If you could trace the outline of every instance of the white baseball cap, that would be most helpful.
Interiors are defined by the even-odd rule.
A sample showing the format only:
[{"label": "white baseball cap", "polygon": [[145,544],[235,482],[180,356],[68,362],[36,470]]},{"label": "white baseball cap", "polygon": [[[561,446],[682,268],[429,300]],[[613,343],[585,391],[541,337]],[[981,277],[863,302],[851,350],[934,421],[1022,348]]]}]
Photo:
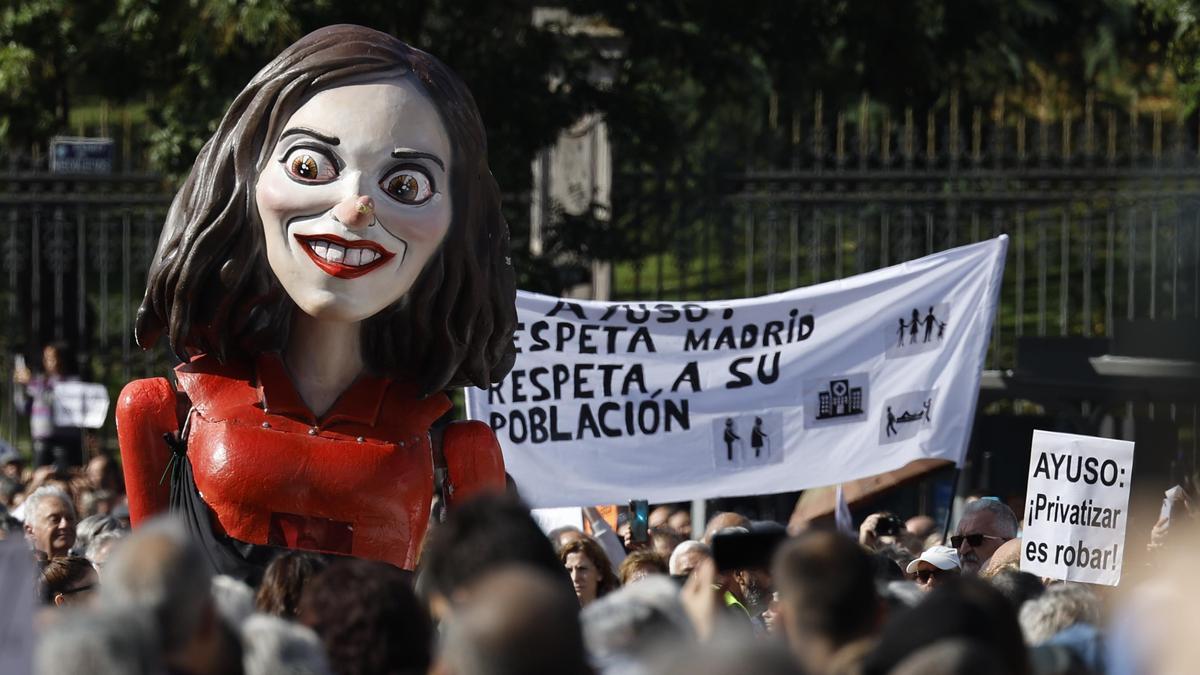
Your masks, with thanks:
[{"label": "white baseball cap", "polygon": [[924,561],[936,567],[941,570],[948,570],[960,568],[960,561],[958,553],[956,549],[945,546],[932,546],[923,552],[920,557],[909,563],[906,569],[906,573],[913,574],[917,571],[918,563]]}]

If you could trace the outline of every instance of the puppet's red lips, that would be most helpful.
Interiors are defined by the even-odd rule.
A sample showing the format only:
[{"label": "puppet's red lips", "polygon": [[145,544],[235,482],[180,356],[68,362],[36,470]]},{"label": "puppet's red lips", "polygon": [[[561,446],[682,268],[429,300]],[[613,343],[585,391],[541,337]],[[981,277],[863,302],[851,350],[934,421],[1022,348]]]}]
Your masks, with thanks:
[{"label": "puppet's red lips", "polygon": [[350,279],[362,276],[387,263],[396,255],[375,242],[366,240],[347,240],[332,234],[312,235],[294,234],[295,238],[299,241],[314,263],[326,273],[339,278]]}]

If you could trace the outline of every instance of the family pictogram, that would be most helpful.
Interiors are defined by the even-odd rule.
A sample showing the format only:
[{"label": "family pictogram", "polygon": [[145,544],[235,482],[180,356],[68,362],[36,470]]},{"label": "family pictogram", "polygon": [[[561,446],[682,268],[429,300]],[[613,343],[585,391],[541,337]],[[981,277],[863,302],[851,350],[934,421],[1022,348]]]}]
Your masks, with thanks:
[{"label": "family pictogram", "polygon": [[945,335],[946,321],[939,319],[935,313],[935,307],[930,306],[926,315],[922,318],[918,309],[914,308],[911,315],[911,319],[907,324],[903,318],[898,319],[899,326],[897,330],[897,347],[904,347],[906,333],[909,338],[908,345],[917,344],[919,339],[922,344],[928,343],[935,338],[938,342],[943,340]]},{"label": "family pictogram", "polygon": [[882,329],[887,358],[906,357],[940,349],[947,338],[950,321],[950,303],[943,302],[926,305],[911,306],[911,312],[902,314],[896,318],[896,323],[885,323]]}]

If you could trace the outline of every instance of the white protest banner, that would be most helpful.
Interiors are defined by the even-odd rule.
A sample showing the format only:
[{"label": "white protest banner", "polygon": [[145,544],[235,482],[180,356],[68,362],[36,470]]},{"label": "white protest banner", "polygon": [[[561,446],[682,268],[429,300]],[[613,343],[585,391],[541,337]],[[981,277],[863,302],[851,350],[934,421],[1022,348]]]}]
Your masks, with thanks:
[{"label": "white protest banner", "polygon": [[79,427],[97,429],[104,425],[110,401],[107,389],[103,384],[74,381],[63,381],[55,384],[53,390],[54,398],[53,413],[56,425],[63,427]]},{"label": "white protest banner", "polygon": [[524,498],[534,507],[577,506],[643,499],[658,502],[782,492],[848,481],[895,469],[920,458],[939,458],[961,463],[970,429],[1002,274],[1007,238],[1003,236],[869,273],[774,295],[729,301],[620,303],[566,300],[518,291],[515,367],[502,382],[486,390],[468,389],[468,415],[491,424],[502,446],[506,465]]},{"label": "white protest banner", "polygon": [[1134,448],[1134,442],[1035,430],[1031,450],[1025,521],[1022,537],[1021,569],[1041,577],[1116,586],[1120,581]]}]

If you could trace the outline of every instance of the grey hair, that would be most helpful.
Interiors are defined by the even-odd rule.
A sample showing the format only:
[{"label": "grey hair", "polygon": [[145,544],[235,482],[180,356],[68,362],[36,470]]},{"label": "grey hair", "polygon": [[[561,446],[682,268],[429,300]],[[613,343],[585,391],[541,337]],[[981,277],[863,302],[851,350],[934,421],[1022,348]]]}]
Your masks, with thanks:
[{"label": "grey hair", "polygon": [[171,517],[161,517],[142,525],[114,554],[106,566],[104,582],[101,586],[101,604],[108,607],[139,608],[149,613],[156,624],[161,627],[161,648],[169,654],[187,644],[213,603],[211,588],[212,572],[203,555],[191,538],[183,523]]},{"label": "grey hair", "polygon": [[1019,614],[1019,623],[1028,644],[1035,646],[1044,642],[1063,630],[1079,623],[1099,625],[1100,619],[1100,607],[1098,599],[1085,585],[1064,583],[1051,586],[1040,596],[1025,603],[1021,608]]},{"label": "grey hair", "polygon": [[694,632],[679,597],[678,586],[668,578],[658,575],[649,577],[600,598],[583,609],[580,616],[587,651],[595,662],[602,664],[637,662],[654,653],[663,645],[674,645],[695,640]]},{"label": "grey hair", "polygon": [[145,612],[130,608],[119,610],[106,608],[97,610],[90,609],[64,613],[51,629],[42,631],[36,647],[34,659],[34,674],[39,675],[148,675],[162,672],[159,661],[157,636],[155,624]]},{"label": "grey hair", "polygon": [[998,535],[1011,539],[1017,536],[1019,528],[1019,522],[1014,512],[1008,505],[994,499],[980,499],[966,505],[959,518],[959,523],[964,518],[978,513],[987,512],[992,514],[1002,533]]},{"label": "grey hair", "polygon": [[668,564],[669,572],[673,575],[678,574],[678,567],[683,556],[694,551],[699,551],[711,557],[711,548],[703,543],[695,540],[688,540],[679,544],[671,554]]},{"label": "grey hair", "polygon": [[121,530],[106,531],[92,537],[83,553],[83,557],[85,557],[94,564],[96,564],[96,558],[99,553],[106,544],[119,542],[127,536],[127,531],[120,529]]},{"label": "grey hair", "polygon": [[1017,612],[1028,602],[1044,594],[1046,589],[1040,578],[1030,573],[1011,568],[999,571],[988,580],[1001,594],[1005,596]]},{"label": "grey hair", "polygon": [[231,626],[239,626],[255,612],[255,598],[253,589],[242,581],[227,575],[215,575],[212,580],[212,595],[218,612],[225,621]]},{"label": "grey hair", "polygon": [[331,671],[323,645],[316,633],[304,626],[266,614],[257,613],[252,615],[241,624],[241,634],[243,646],[243,664],[245,675],[329,675]]},{"label": "grey hair", "polygon": [[48,498],[53,497],[62,501],[67,507],[71,514],[73,519],[77,516],[74,501],[68,493],[56,485],[43,485],[32,492],[24,501],[21,506],[22,515],[21,520],[26,523],[34,514],[40,506],[41,502]]},{"label": "grey hair", "polygon": [[85,555],[89,548],[91,541],[98,535],[122,529],[121,522],[111,515],[103,514],[95,514],[80,520],[76,527],[76,542],[72,550],[73,555]]}]

